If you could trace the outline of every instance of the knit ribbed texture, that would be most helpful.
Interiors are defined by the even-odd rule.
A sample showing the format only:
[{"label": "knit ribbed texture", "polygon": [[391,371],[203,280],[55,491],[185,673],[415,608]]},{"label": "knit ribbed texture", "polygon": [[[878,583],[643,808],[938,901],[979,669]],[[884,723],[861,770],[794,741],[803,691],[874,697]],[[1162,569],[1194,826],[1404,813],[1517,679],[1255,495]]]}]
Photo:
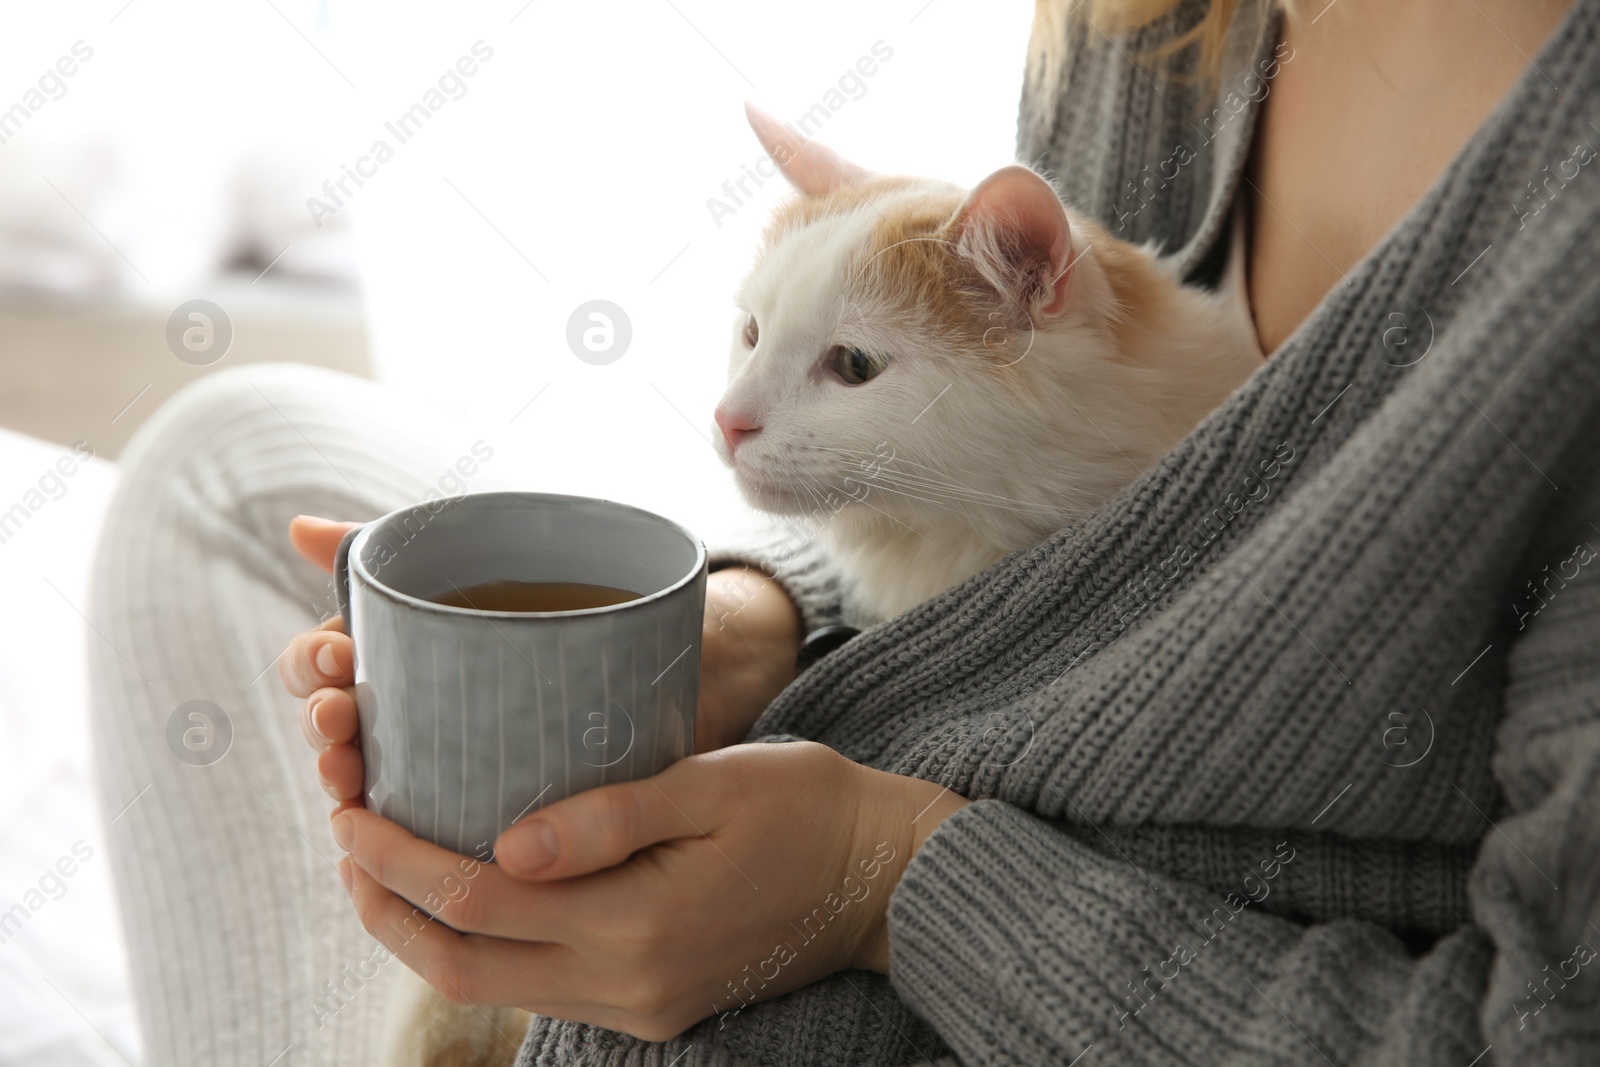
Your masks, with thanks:
[{"label": "knit ribbed texture", "polygon": [[[327,826],[333,802],[322,790],[299,723],[304,703],[284,691],[275,663],[289,636],[335,613],[329,578],[297,555],[284,533],[297,512],[366,520],[443,490],[515,488],[510,476],[536,469],[500,441],[478,442],[494,452],[472,451],[477,432],[440,415],[436,407],[363,380],[307,366],[253,364],[214,373],[188,386],[142,425],[119,458],[119,482],[99,539],[86,613],[94,764],[147,1064],[151,1067],[326,1067],[374,1063],[390,977],[400,966],[361,928],[334,864],[341,853]],[[207,731],[215,747],[192,762],[179,759],[191,730]]]},{"label": "knit ribbed texture", "polygon": [[[542,1019],[529,1035],[525,1063],[700,1064],[1104,1064],[1592,1064],[1600,1061],[1600,960],[1572,972],[1575,945],[1600,949],[1600,559],[1572,568],[1578,545],[1600,550],[1600,182],[1591,161],[1600,139],[1600,0],[1582,0],[1441,179],[1254,377],[1160,463],[1087,521],[858,637],[803,674],[762,716],[751,736],[814,738],[865,764],[938,782],[976,801],[942,824],[909,867],[890,904],[892,991],[849,971],[658,1046]],[[1028,79],[1059,92],[1023,96],[1018,156],[1055,174],[1070,200],[1130,240],[1159,240],[1191,278],[1211,277],[1258,110],[1250,103],[1205,144],[1195,124],[1273,53],[1277,25],[1250,5],[1235,25],[1219,85],[1206,89],[1128,61],[1199,10],[1191,2],[1164,26],[1116,43],[1075,22],[1063,72]],[[1128,186],[1185,141],[1194,159],[1129,217]],[[794,591],[840,587],[811,553]],[[1532,218],[1529,186],[1570,175]],[[808,621],[838,609],[802,602]]]}]

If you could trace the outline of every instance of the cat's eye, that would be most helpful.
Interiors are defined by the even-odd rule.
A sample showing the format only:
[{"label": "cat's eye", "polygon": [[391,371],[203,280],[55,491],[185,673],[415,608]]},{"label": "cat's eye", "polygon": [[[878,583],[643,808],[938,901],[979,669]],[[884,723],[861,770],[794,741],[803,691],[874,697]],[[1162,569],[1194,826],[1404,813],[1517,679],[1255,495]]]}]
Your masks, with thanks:
[{"label": "cat's eye", "polygon": [[884,369],[885,362],[882,358],[874,356],[857,348],[839,346],[834,349],[834,366],[840,376],[847,384],[854,385],[861,384],[874,377]]},{"label": "cat's eye", "polygon": [[743,331],[743,340],[746,347],[753,348],[757,343],[759,336],[758,326],[755,316],[752,314],[747,316]]}]

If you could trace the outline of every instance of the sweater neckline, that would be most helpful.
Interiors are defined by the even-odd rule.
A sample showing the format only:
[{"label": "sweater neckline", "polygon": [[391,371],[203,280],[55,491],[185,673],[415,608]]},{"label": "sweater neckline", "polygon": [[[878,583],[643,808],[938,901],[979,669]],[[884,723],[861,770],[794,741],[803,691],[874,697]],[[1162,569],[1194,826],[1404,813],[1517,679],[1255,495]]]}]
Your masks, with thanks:
[{"label": "sweater neckline", "polygon": [[1220,283],[1241,323],[1241,333],[1245,336],[1258,363],[1266,362],[1269,357],[1260,344],[1258,331],[1250,298],[1248,272],[1248,258],[1250,226],[1248,220],[1249,202],[1241,195],[1236,195],[1230,214],[1228,249]]},{"label": "sweater neckline", "polygon": [[[1213,174],[1212,191],[1200,223],[1189,241],[1174,256],[1182,276],[1189,279],[1215,251],[1216,242],[1227,238],[1229,245],[1219,285],[1229,284],[1233,271],[1238,270],[1236,302],[1243,307],[1252,346],[1263,363],[1280,360],[1285,354],[1304,348],[1307,329],[1328,316],[1354,286],[1354,279],[1372,264],[1388,256],[1466,168],[1478,145],[1493,135],[1504,111],[1518,110],[1529,94],[1542,94],[1541,82],[1554,87],[1542,70],[1557,50],[1567,46],[1573,26],[1597,0],[1574,0],[1521,71],[1415,201],[1394,222],[1302,318],[1271,354],[1262,351],[1248,294],[1248,248],[1237,248],[1238,238],[1249,231],[1239,225],[1244,207],[1243,188],[1263,105],[1272,89],[1258,97],[1246,96],[1242,122],[1233,124],[1218,153],[1224,162]],[[1221,84],[1238,83],[1275,57],[1281,38],[1283,13],[1271,4],[1263,17],[1253,23],[1241,9],[1234,24]]]}]

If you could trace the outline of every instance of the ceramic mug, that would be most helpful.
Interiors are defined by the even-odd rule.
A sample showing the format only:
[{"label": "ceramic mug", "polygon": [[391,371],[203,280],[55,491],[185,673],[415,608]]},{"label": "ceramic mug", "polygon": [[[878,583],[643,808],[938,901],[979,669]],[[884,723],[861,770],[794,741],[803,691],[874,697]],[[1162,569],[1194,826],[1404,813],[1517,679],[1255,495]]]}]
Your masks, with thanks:
[{"label": "ceramic mug", "polygon": [[[442,847],[487,860],[497,834],[529,812],[589,787],[650,776],[693,751],[707,567],[704,543],[678,524],[639,508],[600,499],[528,492],[489,492],[439,499],[398,510],[347,533],[333,567],[339,606],[355,649],[355,686],[368,808]],[[507,612],[448,606],[429,599],[497,580],[582,582],[638,592],[639,598],[608,606],[556,612]]]}]

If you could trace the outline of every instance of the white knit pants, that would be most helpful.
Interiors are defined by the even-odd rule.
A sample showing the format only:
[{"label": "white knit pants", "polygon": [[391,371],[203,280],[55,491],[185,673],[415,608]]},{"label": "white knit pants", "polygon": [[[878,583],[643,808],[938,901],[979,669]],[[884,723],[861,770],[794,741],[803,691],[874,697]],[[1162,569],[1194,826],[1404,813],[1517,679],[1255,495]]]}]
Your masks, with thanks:
[{"label": "white knit pants", "polygon": [[298,557],[286,538],[287,523],[297,512],[364,521],[434,493],[514,487],[522,467],[498,441],[492,458],[479,463],[471,447],[482,435],[391,390],[343,375],[301,366],[251,365],[216,373],[182,391],[143,426],[120,459],[121,480],[97,549],[90,601],[91,721],[99,789],[148,1067],[354,1067],[373,1063],[382,1011],[397,962],[377,963],[377,943],[361,929],[334,865],[340,854],[327,827],[332,802],[317,783],[314,754],[300,734],[301,703],[283,691],[275,661],[289,639],[335,611],[327,576]]}]

